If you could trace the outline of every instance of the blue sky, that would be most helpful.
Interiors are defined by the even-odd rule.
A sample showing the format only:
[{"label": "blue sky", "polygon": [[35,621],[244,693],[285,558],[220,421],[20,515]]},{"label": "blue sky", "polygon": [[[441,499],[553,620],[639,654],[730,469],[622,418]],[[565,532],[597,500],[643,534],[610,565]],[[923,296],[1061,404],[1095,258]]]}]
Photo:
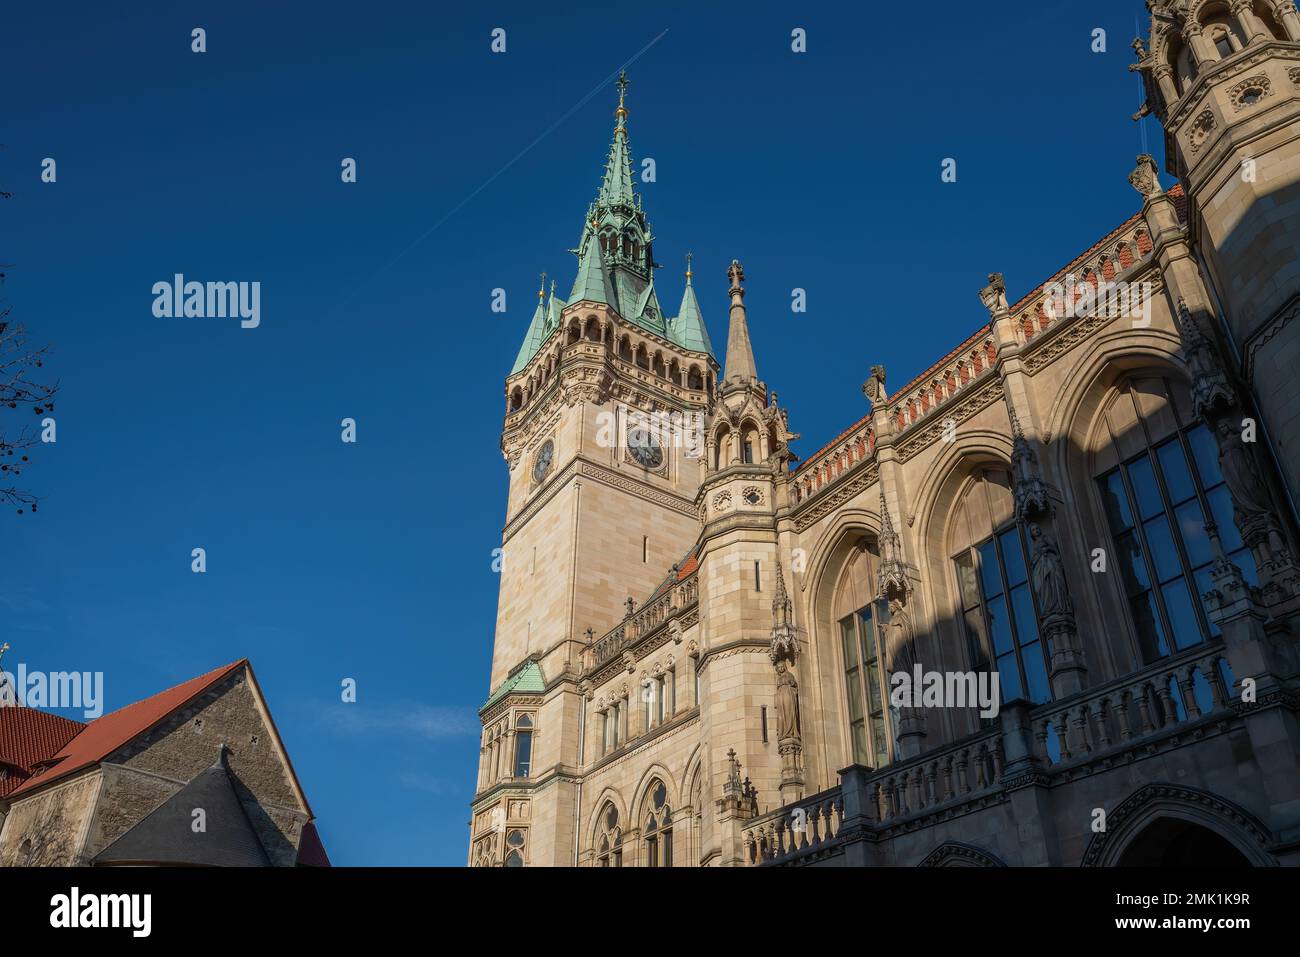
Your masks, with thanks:
[{"label": "blue sky", "polygon": [[[726,343],[726,264],[741,259],[759,372],[780,394],[806,455],[866,411],[859,385],[876,362],[898,387],[986,320],[976,293],[991,271],[1004,271],[1013,301],[1138,209],[1126,177],[1143,145],[1130,47],[1142,1],[1020,0],[996,5],[714,5],[482,4],[454,13],[437,4],[141,4],[76,12],[32,3],[9,10],[0,43],[6,93],[0,171],[4,294],[35,340],[55,348],[48,370],[61,380],[57,445],[41,447],[25,478],[44,498],[38,515],[1,515],[0,637],[29,668],[103,670],[110,710],[241,656],[250,656],[337,864],[464,864],[477,750],[477,708],[486,695],[498,583],[490,565],[504,519],[506,472],[499,448],[504,380],[527,324],[542,270],[566,297],[577,267],[571,254],[609,146],[617,68],[654,41],[627,69],[633,158],[654,157],[658,181],[639,185],[655,232],[659,295],[670,310],[680,301],[684,253],[693,251],[698,295],[714,344]],[[242,330],[235,320],[155,318],[151,287],[179,272],[193,279],[261,282],[261,326]],[[206,28],[208,53],[190,53],[192,27]],[[358,183],[340,182],[341,158],[357,159]],[[339,441],[343,416],[358,421],[356,445]],[[208,573],[190,573],[193,547],[207,549]],[[358,703],[340,703],[343,678],[358,680]],[[57,183],[40,183],[42,158],[57,159]],[[492,28],[507,30],[507,53],[489,52]],[[790,52],[792,28],[806,29],[808,53]],[[792,288],[807,289],[808,312],[791,313]],[[1107,30],[1107,53],[1090,52],[1093,28]],[[945,157],[957,159],[957,183],[940,182]],[[507,290],[507,314],[489,309],[495,287]],[[1161,131],[1146,120],[1148,146],[1158,153]]]}]

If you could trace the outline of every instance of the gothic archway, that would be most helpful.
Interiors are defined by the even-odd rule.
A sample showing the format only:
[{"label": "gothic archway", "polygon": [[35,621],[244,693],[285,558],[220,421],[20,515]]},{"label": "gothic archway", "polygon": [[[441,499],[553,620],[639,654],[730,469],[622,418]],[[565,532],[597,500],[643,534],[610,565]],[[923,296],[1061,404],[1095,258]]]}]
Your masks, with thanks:
[{"label": "gothic archway", "polygon": [[[1272,834],[1254,815],[1238,805],[1205,790],[1168,784],[1150,784],[1138,790],[1107,815],[1105,832],[1095,833],[1086,849],[1080,866],[1217,866],[1211,862],[1203,865],[1193,858],[1198,854],[1213,856],[1216,860],[1241,861],[1229,866],[1275,866],[1278,861],[1266,850],[1272,842]],[[1166,852],[1170,857],[1171,863],[1156,863]],[[1194,859],[1186,863],[1176,863],[1189,855]],[[1170,841],[1177,842],[1171,847],[1161,845]]]},{"label": "gothic archway", "polygon": [[919,863],[917,867],[1006,867],[1004,863],[994,855],[976,846],[956,841],[948,841],[936,848]]}]

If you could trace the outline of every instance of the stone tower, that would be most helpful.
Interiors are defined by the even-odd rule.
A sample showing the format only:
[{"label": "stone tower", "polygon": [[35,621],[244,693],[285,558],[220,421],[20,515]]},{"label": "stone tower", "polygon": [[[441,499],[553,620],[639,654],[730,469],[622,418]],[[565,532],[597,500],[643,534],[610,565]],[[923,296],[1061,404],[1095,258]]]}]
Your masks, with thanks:
[{"label": "stone tower", "polygon": [[1295,389],[1293,371],[1300,354],[1300,246],[1300,142],[1294,135],[1300,116],[1300,21],[1293,0],[1147,0],[1152,16],[1148,48],[1134,41],[1149,98],[1138,117],[1153,111],[1166,131],[1167,170],[1182,181],[1187,201],[1191,253],[1204,265],[1215,299],[1209,311],[1223,315],[1226,336],[1240,363],[1241,375],[1269,429],[1268,437],[1295,497],[1300,483],[1300,390]]},{"label": "stone tower", "polygon": [[[789,440],[786,415],[757,373],[744,304],[744,270],[735,260],[728,270],[730,309],[726,364],[717,402],[709,421],[706,476],[700,488],[700,511],[705,520],[699,553],[701,643],[712,650],[701,663],[702,694],[701,733],[711,747],[710,758],[714,780],[727,780],[733,750],[760,795],[802,796],[797,757],[798,643],[782,578],[776,515],[786,507]],[[784,707],[779,699],[782,687],[796,689]]]},{"label": "stone tower", "polygon": [[[509,469],[509,492],[499,564],[500,589],[491,674],[492,696],[482,712],[485,734],[474,814],[482,814],[485,794],[580,763],[582,712],[575,682],[592,635],[602,635],[657,587],[699,534],[695,499],[703,471],[703,425],[718,370],[688,270],[680,308],[674,318],[662,309],[655,285],[654,236],[634,184],[627,129],[626,76],[620,76],[614,133],[597,196],[586,211],[576,249],[577,273],[566,302],[544,286],[505,388],[507,406],[501,444]],[[570,864],[573,848],[562,823],[532,832],[556,837],[555,846],[530,846],[529,863]],[[564,813],[566,783],[532,798],[532,818]],[[529,768],[520,764],[515,727],[523,688],[528,688]]]}]

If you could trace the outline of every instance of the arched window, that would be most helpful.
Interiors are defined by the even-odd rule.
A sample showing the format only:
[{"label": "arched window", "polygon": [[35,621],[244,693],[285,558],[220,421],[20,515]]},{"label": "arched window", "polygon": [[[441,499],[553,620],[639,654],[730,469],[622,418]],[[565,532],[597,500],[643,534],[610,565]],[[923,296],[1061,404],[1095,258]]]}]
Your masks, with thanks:
[{"label": "arched window", "polygon": [[1094,455],[1094,468],[1115,549],[1115,554],[1143,660],[1149,662],[1194,645],[1218,634],[1199,597],[1211,588],[1212,549],[1206,527],[1207,519],[1214,522],[1226,553],[1250,584],[1258,584],[1255,564],[1234,523],[1231,497],[1219,471],[1217,445],[1207,426],[1192,417],[1184,389],[1158,377],[1134,377],[1122,383],[1107,408],[1103,425],[1104,435]]},{"label": "arched window", "polygon": [[646,862],[649,867],[673,867],[672,813],[667,801],[667,788],[661,780],[655,780],[650,787],[647,798],[647,806],[643,832],[643,838],[646,848]]},{"label": "arched window", "polygon": [[514,778],[529,778],[531,767],[532,735],[533,722],[531,717],[526,714],[522,714],[517,717],[515,725],[515,753]]},{"label": "arched window", "polygon": [[759,434],[757,428],[750,423],[746,423],[742,430],[741,439],[741,460],[743,464],[752,464],[757,460],[760,453],[759,442]]},{"label": "arched window", "polygon": [[519,829],[512,829],[507,834],[506,843],[508,850],[504,863],[505,867],[522,867],[526,864],[524,857],[526,835],[524,831]]},{"label": "arched window", "polygon": [[974,471],[951,522],[949,543],[957,580],[957,588],[973,669],[982,673],[996,668],[1003,702],[1022,697],[1039,703],[1051,700],[1046,643],[1040,640],[1038,613],[1029,576],[1028,551],[1024,528],[1015,521],[1010,472],[1000,466]]},{"label": "arched window", "polygon": [[704,384],[702,376],[698,366],[692,365],[689,370],[687,383],[688,387],[693,390],[699,390],[703,389]]},{"label": "arched window", "polygon": [[612,802],[607,802],[601,813],[596,843],[597,851],[597,864],[601,867],[622,867],[623,851],[623,837],[617,809]]},{"label": "arched window", "polygon": [[880,652],[881,644],[880,624],[888,614],[886,606],[877,596],[878,552],[875,543],[864,539],[856,548],[836,587],[834,610],[840,642],[847,710],[848,729],[854,763],[879,768],[889,764],[893,756],[893,720],[887,709],[888,689],[885,665]]}]

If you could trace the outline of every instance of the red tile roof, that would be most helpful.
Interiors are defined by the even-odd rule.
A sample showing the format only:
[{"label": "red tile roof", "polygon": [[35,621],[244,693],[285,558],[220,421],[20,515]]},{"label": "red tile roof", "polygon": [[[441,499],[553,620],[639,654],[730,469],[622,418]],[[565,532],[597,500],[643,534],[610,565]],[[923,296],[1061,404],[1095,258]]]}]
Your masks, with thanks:
[{"label": "red tile roof", "polygon": [[53,756],[86,727],[83,723],[23,706],[2,706],[0,710],[0,764],[5,766],[6,775],[0,782],[0,798],[6,797],[32,776],[37,765]]},{"label": "red tile roof", "polygon": [[161,721],[174,711],[238,668],[248,665],[247,659],[241,659],[94,720],[68,741],[48,760],[51,764],[45,770],[27,779],[11,793],[16,795],[28,792],[97,763]]}]

